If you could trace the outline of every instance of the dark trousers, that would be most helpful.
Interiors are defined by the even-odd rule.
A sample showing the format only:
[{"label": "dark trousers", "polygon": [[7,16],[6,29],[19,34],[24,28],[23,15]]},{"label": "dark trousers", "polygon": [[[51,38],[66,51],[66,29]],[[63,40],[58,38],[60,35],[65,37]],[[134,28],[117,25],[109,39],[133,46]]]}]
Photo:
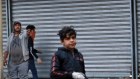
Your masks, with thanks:
[{"label": "dark trousers", "polygon": [[37,70],[35,64],[34,59],[29,59],[29,70],[31,70],[33,78],[34,79],[38,79]]}]

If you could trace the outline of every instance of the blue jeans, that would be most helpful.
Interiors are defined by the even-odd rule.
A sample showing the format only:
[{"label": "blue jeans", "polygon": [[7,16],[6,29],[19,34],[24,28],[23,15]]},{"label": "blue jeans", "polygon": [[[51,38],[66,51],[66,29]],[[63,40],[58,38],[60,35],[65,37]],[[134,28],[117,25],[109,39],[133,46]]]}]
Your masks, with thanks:
[{"label": "blue jeans", "polygon": [[27,70],[31,70],[33,78],[34,79],[38,79],[37,70],[35,66],[35,64],[34,59],[29,59],[29,68],[28,66],[29,69]]}]

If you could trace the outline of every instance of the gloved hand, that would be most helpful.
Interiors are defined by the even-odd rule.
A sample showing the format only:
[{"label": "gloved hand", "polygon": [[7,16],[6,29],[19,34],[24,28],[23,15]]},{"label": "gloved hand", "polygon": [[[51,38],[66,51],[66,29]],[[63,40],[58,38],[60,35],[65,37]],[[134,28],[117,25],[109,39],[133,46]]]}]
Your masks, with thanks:
[{"label": "gloved hand", "polygon": [[84,74],[80,72],[73,72],[72,75],[73,78],[76,79],[85,79]]}]

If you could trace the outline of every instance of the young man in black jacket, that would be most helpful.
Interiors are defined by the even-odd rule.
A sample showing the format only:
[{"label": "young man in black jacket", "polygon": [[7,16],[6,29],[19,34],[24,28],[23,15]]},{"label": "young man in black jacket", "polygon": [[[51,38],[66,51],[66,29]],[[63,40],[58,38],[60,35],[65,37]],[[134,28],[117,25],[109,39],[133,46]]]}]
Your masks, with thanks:
[{"label": "young man in black jacket", "polygon": [[64,47],[58,48],[58,51],[53,55],[52,60],[51,73],[50,75],[52,79],[87,79],[86,75],[85,74],[85,68],[83,56],[80,52],[77,52],[79,51],[75,48],[76,44],[76,31],[71,26],[69,27],[65,26],[67,27],[63,27],[62,30],[59,31],[58,35],[60,36],[60,40],[63,46]]},{"label": "young man in black jacket", "polygon": [[41,52],[35,49],[34,48],[34,44],[35,32],[36,34],[35,30],[35,26],[33,25],[29,25],[26,27],[26,31],[27,29],[30,33],[28,38],[28,42],[29,56],[29,68],[28,66],[29,70],[31,70],[33,77],[33,79],[38,79],[38,77],[37,70],[35,66],[34,57],[37,59],[37,63],[40,64],[42,63],[42,60],[37,56],[38,55],[36,54]]}]

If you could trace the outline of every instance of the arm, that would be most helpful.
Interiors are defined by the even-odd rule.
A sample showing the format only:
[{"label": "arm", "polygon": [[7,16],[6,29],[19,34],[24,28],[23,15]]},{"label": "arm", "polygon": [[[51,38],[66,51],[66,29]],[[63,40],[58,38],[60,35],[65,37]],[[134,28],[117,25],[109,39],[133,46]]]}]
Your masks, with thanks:
[{"label": "arm", "polygon": [[82,59],[82,65],[81,63],[83,71],[84,75],[85,73],[85,65],[83,56],[81,57]]},{"label": "arm", "polygon": [[28,30],[23,30],[23,33],[22,34],[24,38],[27,38],[29,35],[30,31]]},{"label": "arm", "polygon": [[4,53],[4,62],[3,60],[4,67],[7,63],[8,52],[6,50]]},{"label": "arm", "polygon": [[65,79],[70,78],[72,79],[72,72],[64,71],[61,70],[61,68],[60,61],[57,55],[54,55],[52,58],[52,63],[51,61],[52,66],[51,67],[51,75],[50,73],[51,78]]},{"label": "arm", "polygon": [[[39,64],[43,63],[41,59],[42,58],[39,58],[37,54],[35,53],[37,52],[34,52],[32,53],[37,60],[38,65]],[[34,49],[34,48],[33,47],[33,49]]]},{"label": "arm", "polygon": [[32,38],[30,36],[28,39],[29,50],[33,56],[37,59],[38,57],[35,50],[34,52],[35,49],[34,48],[34,43]]},{"label": "arm", "polygon": [[10,42],[10,38],[11,38],[13,34],[11,33],[9,37],[8,38],[8,39],[5,50],[4,54],[4,58],[3,62],[4,66],[7,64],[7,60],[9,53]]},{"label": "arm", "polygon": [[[31,54],[37,59],[37,63],[40,64],[42,63],[42,60],[38,57],[39,56],[35,53],[39,51],[35,49],[34,48],[34,43],[32,38],[30,36],[28,39],[28,43],[30,48],[29,49]],[[35,52],[35,50],[36,50],[36,51]]]},{"label": "arm", "polygon": [[88,79],[86,75],[85,66],[83,55],[81,55],[82,63],[81,62],[82,68],[82,70],[84,74],[85,79]]},{"label": "arm", "polygon": [[34,48],[33,47],[33,52],[36,53],[41,53],[41,52]]},{"label": "arm", "polygon": [[34,48],[32,48],[32,53],[35,58],[38,59],[38,55],[37,55],[35,51],[34,53]]}]

